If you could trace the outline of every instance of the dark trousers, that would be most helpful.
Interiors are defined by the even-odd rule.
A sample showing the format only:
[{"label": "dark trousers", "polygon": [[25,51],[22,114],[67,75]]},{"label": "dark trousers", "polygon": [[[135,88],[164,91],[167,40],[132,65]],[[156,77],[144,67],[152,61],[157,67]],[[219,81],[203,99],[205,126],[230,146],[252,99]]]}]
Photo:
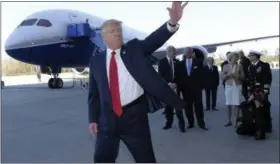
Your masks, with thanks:
[{"label": "dark trousers", "polygon": [[[166,105],[165,112],[166,122],[166,126],[171,126],[173,124],[174,116],[173,111],[174,113],[174,108],[167,106]],[[177,118],[178,118],[179,122],[179,127],[183,128],[185,123],[184,120],[183,116],[181,111],[177,110],[175,110]]]},{"label": "dark trousers", "polygon": [[247,86],[248,87],[247,83],[245,82],[243,82],[242,85],[242,94],[246,101],[249,97],[248,90]]},{"label": "dark trousers", "polygon": [[267,122],[266,115],[265,116],[266,112],[265,108],[261,107],[258,108],[256,108],[255,111],[255,119],[256,129],[261,135],[265,135],[266,131]]},{"label": "dark trousers", "polygon": [[[194,111],[195,113],[198,124],[200,127],[204,127],[205,125],[204,119],[204,115],[202,99],[202,91],[199,89],[195,89],[193,90],[187,90],[182,92],[183,96],[183,98],[187,103],[187,107],[185,110],[186,116],[188,120],[189,125],[194,125]],[[194,110],[193,108],[194,105]]]},{"label": "dark trousers", "polygon": [[138,104],[132,106],[126,109],[123,109],[123,115],[119,118],[113,114],[115,118],[113,122],[115,122],[115,133],[108,132],[108,130],[102,130],[103,128],[99,128],[95,146],[94,163],[114,163],[118,155],[119,147],[119,143],[121,139],[131,153],[136,163],[156,163],[155,157],[152,144],[147,112],[146,112],[145,108],[147,108],[147,103],[145,100],[141,100]]},{"label": "dark trousers", "polygon": [[212,101],[211,107],[212,109],[216,108],[217,91],[217,89],[219,88],[215,87],[210,87],[212,88],[207,88],[205,89],[206,99],[206,108],[209,109],[210,109],[210,96]]},{"label": "dark trousers", "polygon": [[265,110],[263,114],[264,114],[265,118],[265,123],[266,121],[265,127],[266,131],[271,131],[272,129],[272,125],[271,110],[271,105],[268,99],[268,95],[265,96],[264,110]]}]

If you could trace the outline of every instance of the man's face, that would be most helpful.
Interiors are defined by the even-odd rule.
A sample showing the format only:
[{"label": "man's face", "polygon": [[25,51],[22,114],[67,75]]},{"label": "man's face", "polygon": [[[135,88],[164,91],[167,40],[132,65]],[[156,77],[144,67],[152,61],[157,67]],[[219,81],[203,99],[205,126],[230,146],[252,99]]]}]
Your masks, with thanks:
[{"label": "man's face", "polygon": [[108,25],[105,29],[105,32],[103,34],[103,39],[107,45],[108,47],[109,48],[115,50],[121,48],[121,47],[123,44],[123,38],[121,25],[116,23],[117,24],[112,24]]},{"label": "man's face", "polygon": [[166,51],[168,57],[173,58],[174,58],[175,54],[175,48],[173,47],[168,47]]},{"label": "man's face", "polygon": [[253,62],[257,61],[257,57],[255,55],[251,54],[248,55],[248,56],[251,62]]},{"label": "man's face", "polygon": [[193,57],[195,57],[195,55],[193,51],[191,50],[188,51],[184,53],[186,54],[183,55],[185,55],[187,59],[189,59]]}]

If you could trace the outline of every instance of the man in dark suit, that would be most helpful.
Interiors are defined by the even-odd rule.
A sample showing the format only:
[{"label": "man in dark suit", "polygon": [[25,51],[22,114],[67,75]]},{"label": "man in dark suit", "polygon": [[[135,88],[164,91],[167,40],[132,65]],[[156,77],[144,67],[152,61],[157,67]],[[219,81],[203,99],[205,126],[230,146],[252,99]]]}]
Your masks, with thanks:
[{"label": "man in dark suit", "polygon": [[[169,46],[166,50],[166,57],[159,62],[158,71],[161,76],[165,82],[169,84],[172,89],[176,91],[174,84],[172,84],[174,81],[174,69],[175,65],[180,61],[175,58],[176,50],[173,46]],[[174,108],[170,106],[166,106],[165,111],[166,123],[163,129],[168,129],[172,127],[173,121],[173,114]],[[179,125],[181,132],[185,132],[184,128],[183,115],[177,110],[176,109],[176,114],[178,118],[179,121]],[[178,95],[178,91],[177,89],[177,93]]]},{"label": "man in dark suit", "polygon": [[168,8],[170,20],[143,40],[134,39],[124,44],[122,34],[121,22],[113,19],[104,22],[101,28],[102,37],[107,46],[106,51],[93,55],[90,62],[90,72],[88,100],[89,116],[89,130],[91,134],[96,136],[95,152],[94,157],[94,163],[114,163],[117,158],[120,140],[122,140],[128,148],[137,163],[155,163],[156,161],[153,149],[152,144],[147,112],[148,104],[147,94],[152,96],[166,104],[180,110],[185,107],[186,103],[178,97],[172,89],[162,79],[153,67],[148,58],[152,53],[163,45],[178,29],[178,21],[182,18],[183,9],[187,3],[181,6],[182,2],[172,2],[172,8]]},{"label": "man in dark suit", "polygon": [[[201,129],[208,130],[206,126],[205,125],[204,119],[204,115],[202,99],[202,91],[204,87],[203,76],[204,76],[203,67],[202,63],[196,59],[193,59],[194,54],[193,49],[189,47],[188,47],[184,50],[184,54],[186,57],[186,59],[178,63],[175,68],[175,80],[174,80],[177,86],[177,87],[182,93],[184,99],[187,103],[187,108],[185,109],[186,117],[187,115],[189,125],[188,128],[193,128],[194,126],[194,111],[196,112],[195,113],[198,125]],[[194,105],[194,109],[193,111],[193,107]]]},{"label": "man in dark suit", "polygon": [[213,65],[214,61],[215,60],[211,57],[208,57],[206,63],[207,61],[207,65],[204,66],[204,70],[205,74],[204,76],[205,80],[204,79],[205,85],[206,103],[206,111],[210,110],[210,94],[211,96],[212,101],[211,108],[213,110],[217,110],[216,108],[216,104],[217,92],[219,84],[219,74],[217,66]]},{"label": "man in dark suit", "polygon": [[245,77],[245,80],[242,81],[242,94],[246,101],[249,97],[248,96],[248,88],[247,90],[248,84],[248,70],[251,63],[249,59],[249,58],[246,57],[243,51],[239,51],[239,57],[241,66],[242,65]]},{"label": "man in dark suit", "polygon": [[[228,58],[228,57],[231,52],[229,50],[226,54],[226,57],[227,59],[221,63],[220,68],[221,66],[221,73],[223,70],[223,66],[229,63]],[[225,82],[224,79],[222,83],[225,88]]]}]

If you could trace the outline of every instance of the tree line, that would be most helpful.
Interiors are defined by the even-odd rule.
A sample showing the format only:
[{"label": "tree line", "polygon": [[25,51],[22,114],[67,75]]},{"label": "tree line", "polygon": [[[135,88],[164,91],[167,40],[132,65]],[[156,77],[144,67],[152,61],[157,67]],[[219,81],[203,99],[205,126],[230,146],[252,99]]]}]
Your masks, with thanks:
[{"label": "tree line", "polygon": [[[25,75],[29,75],[36,74],[36,65],[33,65],[21,62],[13,59],[8,59],[10,60],[6,60],[2,61],[2,76],[8,76]],[[71,69],[69,68],[62,68],[62,72],[71,72]]]}]

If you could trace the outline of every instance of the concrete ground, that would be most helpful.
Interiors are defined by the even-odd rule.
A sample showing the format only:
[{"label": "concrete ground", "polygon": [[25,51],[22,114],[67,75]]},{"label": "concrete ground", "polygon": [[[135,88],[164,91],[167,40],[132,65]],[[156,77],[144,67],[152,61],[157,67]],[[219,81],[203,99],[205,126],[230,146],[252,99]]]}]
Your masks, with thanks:
[{"label": "concrete ground", "polygon": [[[2,132],[1,151],[2,163],[71,163],[88,163],[92,162],[94,147],[94,138],[90,137],[88,132],[87,101],[87,93],[83,91],[79,86],[71,87],[71,82],[66,82],[66,89],[56,90],[51,90],[47,88],[47,84],[36,84],[36,76],[31,76],[25,79],[22,77],[15,81],[5,77],[6,87],[2,90],[1,113],[1,128]],[[205,112],[205,120],[210,131],[203,131],[198,128],[190,130],[183,134],[179,132],[176,119],[172,129],[166,131],[162,130],[165,120],[162,110],[154,114],[150,115],[150,123],[154,148],[158,162],[185,163],[207,162],[212,163],[216,162],[231,163],[244,162],[279,163],[279,71],[274,71],[270,99],[272,104],[273,132],[266,141],[255,141],[254,138],[237,136],[233,127],[225,128],[224,124],[226,120],[226,112],[224,104],[225,100],[222,87],[219,87],[217,111]],[[134,162],[133,158],[125,146],[121,144],[120,152],[118,157],[117,162]],[[29,85],[18,85],[15,83],[23,83],[29,79]],[[47,81],[46,77],[43,82]]]}]

